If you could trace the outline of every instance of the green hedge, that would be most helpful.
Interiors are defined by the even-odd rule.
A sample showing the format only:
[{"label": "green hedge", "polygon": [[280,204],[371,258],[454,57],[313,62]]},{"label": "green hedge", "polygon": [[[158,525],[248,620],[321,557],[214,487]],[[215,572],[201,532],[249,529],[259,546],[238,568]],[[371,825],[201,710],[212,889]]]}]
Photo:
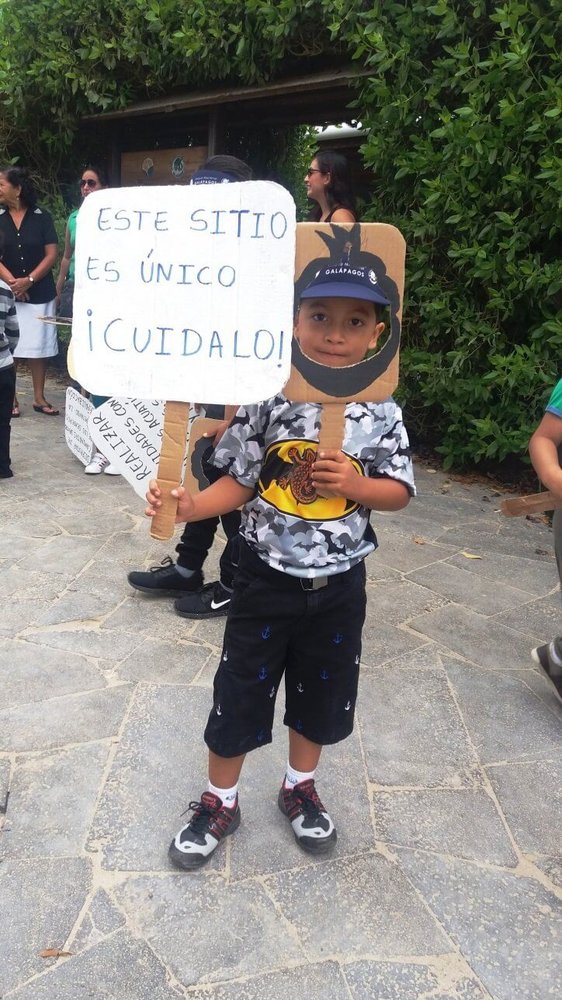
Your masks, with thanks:
[{"label": "green hedge", "polygon": [[0,91],[6,95],[0,128],[4,149],[40,169],[60,170],[72,151],[77,117],[87,112],[114,107],[179,86],[201,87],[227,80],[250,84],[291,72],[305,72],[313,65],[352,60],[373,70],[357,95],[356,114],[369,132],[362,152],[373,179],[368,218],[395,222],[407,237],[409,252],[400,395],[413,428],[440,449],[448,466],[521,455],[553,383],[562,375],[562,272],[560,254],[562,183],[561,151],[562,91],[560,77],[562,8],[560,0],[488,2],[484,0],[366,3],[361,0],[217,0],[213,5],[199,0],[53,0],[4,0],[0,8]]}]

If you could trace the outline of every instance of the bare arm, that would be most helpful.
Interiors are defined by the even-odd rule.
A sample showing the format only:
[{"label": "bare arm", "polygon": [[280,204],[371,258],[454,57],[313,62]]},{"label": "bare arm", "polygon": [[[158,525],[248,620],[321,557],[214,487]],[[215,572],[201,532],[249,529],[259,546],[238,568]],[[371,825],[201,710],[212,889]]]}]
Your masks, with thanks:
[{"label": "bare arm", "polygon": [[[198,494],[191,495],[187,493],[183,487],[179,486],[171,491],[172,495],[178,499],[176,522],[192,522],[218,516],[232,511],[252,498],[254,490],[239,483],[231,476],[225,475]],[[156,480],[151,480],[146,498],[149,505],[145,510],[146,516],[153,517],[162,504],[161,493]]]},{"label": "bare arm", "polygon": [[57,295],[60,296],[65,280],[67,276],[72,256],[72,248],[69,228],[67,225],[65,236],[65,246],[63,256],[61,260],[60,268],[56,286]]},{"label": "bare arm", "polygon": [[312,475],[313,485],[319,488],[323,496],[345,497],[356,502],[369,509],[392,511],[402,509],[409,503],[410,493],[406,485],[400,481],[385,477],[371,478],[360,475],[345,454],[337,450],[321,451],[315,462]]},{"label": "bare arm", "polygon": [[546,413],[537,429],[532,436],[529,443],[529,454],[534,468],[543,485],[558,496],[562,497],[562,470],[560,466],[557,449],[562,443],[562,419],[550,413]]}]

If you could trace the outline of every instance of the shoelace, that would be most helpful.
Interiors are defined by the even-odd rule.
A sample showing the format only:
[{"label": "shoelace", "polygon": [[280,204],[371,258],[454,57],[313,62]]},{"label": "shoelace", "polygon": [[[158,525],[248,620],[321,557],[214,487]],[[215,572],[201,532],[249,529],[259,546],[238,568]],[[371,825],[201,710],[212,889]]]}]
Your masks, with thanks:
[{"label": "shoelace", "polygon": [[317,819],[324,810],[324,808],[315,790],[312,795],[308,795],[301,792],[296,792],[294,793],[302,805],[303,811],[308,819]]},{"label": "shoelace", "polygon": [[214,820],[215,812],[203,803],[199,801],[191,801],[186,809],[181,815],[185,815],[190,810],[195,812],[188,825],[194,833],[203,833],[210,820]]},{"label": "shoelace", "polygon": [[176,565],[170,556],[166,556],[160,564],[150,567],[149,572],[156,574]]}]

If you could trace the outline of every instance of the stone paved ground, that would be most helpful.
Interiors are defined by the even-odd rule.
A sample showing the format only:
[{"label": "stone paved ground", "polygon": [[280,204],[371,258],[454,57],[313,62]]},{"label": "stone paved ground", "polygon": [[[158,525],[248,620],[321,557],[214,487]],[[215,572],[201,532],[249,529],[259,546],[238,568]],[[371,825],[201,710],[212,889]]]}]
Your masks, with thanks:
[{"label": "stone paved ground", "polygon": [[[559,628],[560,610],[548,528],[525,520],[500,520],[495,494],[481,485],[446,484],[444,474],[418,470],[419,498],[403,513],[376,517],[382,547],[368,562],[369,600],[357,725],[351,740],[325,752],[318,784],[340,828],[334,859],[316,862],[298,850],[274,803],[286,756],[281,725],[276,744],[250,757],[243,780],[241,829],[201,874],[178,874],[167,864],[167,845],[190,798],[204,788],[205,756],[201,738],[223,627],[222,621],[191,623],[174,616],[170,601],[146,599],[127,588],[126,570],[157,562],[172,546],[151,541],[139,501],[120,478],[86,477],[64,445],[63,421],[33,414],[29,383],[23,383],[21,419],[13,424],[15,478],[0,486],[2,610],[0,617],[0,807],[7,805],[0,840],[0,995],[17,1000],[75,1000],[79,998],[230,1000],[277,1000],[291,995],[313,1000],[541,1000],[562,995],[560,956],[562,711],[554,690],[532,666],[529,649]],[[46,960],[38,954],[45,948],[64,948],[72,957]],[[62,405],[63,390],[54,388],[48,396]]]}]

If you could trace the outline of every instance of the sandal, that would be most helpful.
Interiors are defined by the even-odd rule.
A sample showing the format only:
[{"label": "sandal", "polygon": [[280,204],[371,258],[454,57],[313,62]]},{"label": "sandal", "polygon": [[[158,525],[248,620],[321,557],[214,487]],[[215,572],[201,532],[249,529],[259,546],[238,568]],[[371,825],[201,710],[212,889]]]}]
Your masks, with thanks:
[{"label": "sandal", "polygon": [[33,404],[33,410],[44,415],[52,416],[59,415],[59,410],[54,408],[50,403],[46,402],[40,405]]},{"label": "sandal", "polygon": [[14,400],[14,402],[12,406],[12,410],[11,414],[12,418],[15,418],[20,417],[20,411],[19,404],[17,400]]}]

